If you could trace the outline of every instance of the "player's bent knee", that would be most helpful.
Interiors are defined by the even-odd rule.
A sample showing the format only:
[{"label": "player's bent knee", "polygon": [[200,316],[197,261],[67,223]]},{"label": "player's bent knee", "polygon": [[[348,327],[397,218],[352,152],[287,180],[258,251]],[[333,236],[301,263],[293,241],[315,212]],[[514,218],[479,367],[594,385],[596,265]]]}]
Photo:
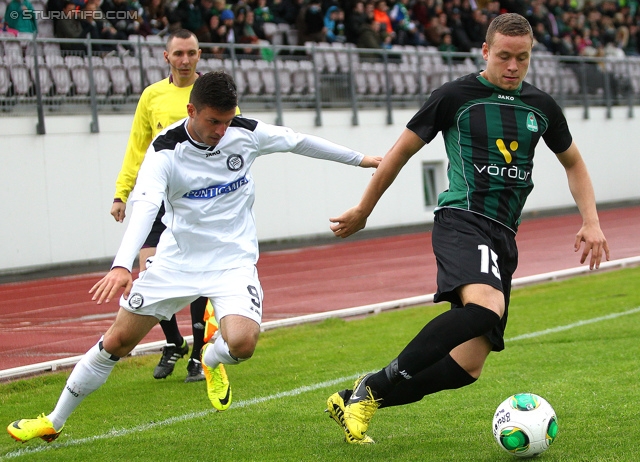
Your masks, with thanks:
[{"label": "player's bent knee", "polygon": [[241,360],[246,360],[252,357],[257,343],[248,338],[246,339],[242,339],[241,341],[232,343],[228,343],[230,353],[235,357]]}]

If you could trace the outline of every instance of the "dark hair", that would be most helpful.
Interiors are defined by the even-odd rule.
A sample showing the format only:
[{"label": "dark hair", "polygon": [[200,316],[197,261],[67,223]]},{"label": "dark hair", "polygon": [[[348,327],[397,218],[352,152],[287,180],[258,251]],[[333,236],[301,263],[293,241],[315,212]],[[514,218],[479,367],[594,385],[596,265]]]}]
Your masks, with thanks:
[{"label": "dark hair", "polygon": [[190,96],[189,102],[194,105],[198,112],[205,107],[210,107],[225,112],[236,108],[238,104],[237,89],[236,85],[232,77],[224,71],[212,71],[197,78],[193,86]]},{"label": "dark hair", "polygon": [[504,13],[494,18],[488,27],[485,40],[488,46],[492,45],[494,40],[495,34],[499,33],[503,35],[515,37],[528,35],[533,42],[533,32],[530,24],[526,18],[516,13]]},{"label": "dark hair", "polygon": [[191,38],[192,37],[196,39],[196,44],[199,45],[198,42],[197,36],[192,32],[186,29],[178,29],[169,35],[166,42],[166,48],[168,49],[171,42],[174,38],[187,39]]}]

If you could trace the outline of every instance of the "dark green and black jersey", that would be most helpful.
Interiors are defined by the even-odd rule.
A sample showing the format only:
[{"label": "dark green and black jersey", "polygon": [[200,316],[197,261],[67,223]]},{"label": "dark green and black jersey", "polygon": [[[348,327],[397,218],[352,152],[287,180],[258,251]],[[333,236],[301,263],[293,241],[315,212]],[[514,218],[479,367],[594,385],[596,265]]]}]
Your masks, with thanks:
[{"label": "dark green and black jersey", "polygon": [[533,188],[532,173],[534,150],[541,137],[554,153],[564,152],[571,146],[572,138],[562,111],[552,97],[526,82],[518,90],[507,91],[493,85],[476,72],[446,84],[435,91],[406,126],[428,144],[442,130],[449,163],[448,170],[449,188],[438,196],[438,208],[451,207],[472,211],[497,221],[516,232],[526,199]]}]

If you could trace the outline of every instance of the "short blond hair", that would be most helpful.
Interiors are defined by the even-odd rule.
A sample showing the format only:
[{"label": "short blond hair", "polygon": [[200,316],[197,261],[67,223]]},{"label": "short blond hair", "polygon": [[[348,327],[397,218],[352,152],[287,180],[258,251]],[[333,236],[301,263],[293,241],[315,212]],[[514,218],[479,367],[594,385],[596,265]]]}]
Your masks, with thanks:
[{"label": "short blond hair", "polygon": [[503,35],[515,37],[528,35],[533,43],[533,32],[530,24],[526,18],[516,13],[506,13],[498,16],[492,20],[487,30],[485,41],[490,47],[493,43],[496,33],[499,33]]}]

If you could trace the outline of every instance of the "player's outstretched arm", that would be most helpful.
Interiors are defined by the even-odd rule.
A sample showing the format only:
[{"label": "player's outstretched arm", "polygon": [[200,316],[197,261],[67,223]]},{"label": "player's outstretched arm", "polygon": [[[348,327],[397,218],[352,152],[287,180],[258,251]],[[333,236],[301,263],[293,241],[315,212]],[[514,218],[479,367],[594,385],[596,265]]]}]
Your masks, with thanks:
[{"label": "player's outstretched arm", "polygon": [[97,304],[107,303],[117,295],[118,291],[122,288],[124,288],[124,299],[128,298],[132,285],[132,275],[128,269],[121,267],[113,267],[111,271],[90,289],[89,293],[93,295],[92,300],[97,302]]},{"label": "player's outstretched arm", "polygon": [[412,131],[405,129],[399,138],[380,163],[371,179],[359,204],[336,218],[330,218],[330,228],[337,237],[345,238],[364,228],[368,217],[371,213],[380,198],[386,190],[393,182],[400,171],[406,163],[425,143]]},{"label": "player's outstretched arm", "polygon": [[591,253],[589,264],[590,269],[599,268],[603,255],[609,261],[610,255],[607,241],[601,229],[597,213],[594,191],[586,165],[576,145],[573,142],[568,150],[557,155],[566,172],[570,190],[578,208],[583,220],[583,224],[576,236],[574,244],[574,251],[578,252],[584,243],[580,263],[584,263]]},{"label": "player's outstretched arm", "polygon": [[368,156],[364,156],[364,157],[359,165],[360,167],[367,168],[377,168],[382,160],[382,157],[378,156],[376,157]]}]

